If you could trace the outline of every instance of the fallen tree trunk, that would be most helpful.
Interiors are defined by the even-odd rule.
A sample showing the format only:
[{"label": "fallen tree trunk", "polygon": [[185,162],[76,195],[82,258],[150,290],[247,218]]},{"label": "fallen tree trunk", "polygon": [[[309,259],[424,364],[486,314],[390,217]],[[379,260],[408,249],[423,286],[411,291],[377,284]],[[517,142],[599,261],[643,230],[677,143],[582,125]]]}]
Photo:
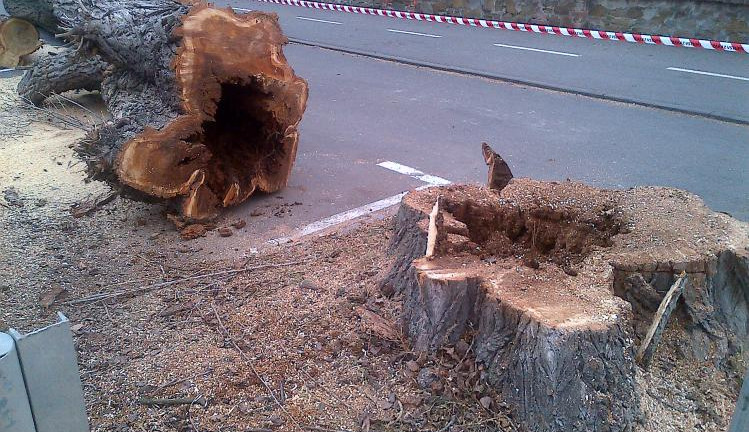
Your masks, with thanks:
[{"label": "fallen tree trunk", "polygon": [[16,18],[10,18],[6,19],[0,18],[0,67],[9,68],[14,68],[19,64],[21,57],[32,53],[38,49],[41,45],[39,41],[39,33],[29,22]]},{"label": "fallen tree trunk", "polygon": [[241,15],[204,4],[185,4],[170,0],[144,1],[81,1],[72,7],[64,0],[54,0],[54,11],[66,28],[65,37],[79,43],[76,50],[38,62],[19,83],[19,94],[36,103],[53,94],[76,88],[90,89],[99,88],[113,119],[92,131],[79,147],[77,152],[86,160],[91,178],[116,182],[150,197],[179,201],[182,214],[189,219],[201,220],[214,217],[221,208],[242,202],[256,191],[272,192],[285,187],[296,155],[299,123],[305,110],[308,91],[306,82],[295,74],[283,55],[282,46],[288,41],[282,34],[275,15],[257,12]]}]

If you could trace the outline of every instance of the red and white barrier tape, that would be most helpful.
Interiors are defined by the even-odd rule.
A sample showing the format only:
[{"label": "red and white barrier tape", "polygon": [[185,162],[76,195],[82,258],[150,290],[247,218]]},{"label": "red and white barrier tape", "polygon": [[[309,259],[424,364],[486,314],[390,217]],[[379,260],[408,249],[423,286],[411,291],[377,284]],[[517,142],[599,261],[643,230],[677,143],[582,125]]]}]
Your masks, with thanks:
[{"label": "red and white barrier tape", "polygon": [[296,6],[319,9],[405,19],[500,29],[596,39],[625,41],[634,43],[689,47],[723,51],[749,53],[749,44],[668,36],[649,35],[634,33],[613,32],[594,30],[499,21],[427,14],[360,7],[302,0],[253,0],[262,2]]}]

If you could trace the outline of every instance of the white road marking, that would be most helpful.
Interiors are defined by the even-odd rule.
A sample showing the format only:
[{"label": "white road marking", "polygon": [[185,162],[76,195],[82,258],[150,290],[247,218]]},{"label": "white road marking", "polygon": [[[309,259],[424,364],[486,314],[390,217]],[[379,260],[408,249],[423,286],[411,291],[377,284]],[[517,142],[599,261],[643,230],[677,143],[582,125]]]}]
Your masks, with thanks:
[{"label": "white road marking", "polygon": [[439,35],[427,34],[423,33],[413,32],[400,30],[392,29],[385,29],[389,32],[405,34],[421,36],[429,37],[434,38],[440,38],[443,36]]},{"label": "white road marking", "polygon": [[[299,237],[315,233],[331,227],[357,218],[366,214],[378,211],[392,206],[398,204],[407,192],[405,192],[377,201],[343,212],[331,216],[312,223],[299,230],[294,237]],[[282,237],[275,239],[269,240],[268,243],[273,244],[281,244],[288,243],[292,237]]]},{"label": "white road marking", "polygon": [[233,7],[232,9],[236,11],[245,12],[251,12],[254,10],[243,8]]},{"label": "white road marking", "polygon": [[343,24],[340,22],[317,19],[299,16],[295,18],[302,20],[317,22],[330,24],[341,25]]},{"label": "white road marking", "polygon": [[717,77],[734,79],[738,80],[749,81],[749,78],[745,77],[736,76],[716,73],[701,71],[688,69],[684,69],[675,67],[668,67],[667,70],[683,72],[701,75],[704,75]]},{"label": "white road marking", "polygon": [[0,73],[5,72],[13,71],[16,69],[10,68],[8,69],[0,69]]},{"label": "white road marking", "polygon": [[[312,223],[297,231],[295,235],[288,237],[281,237],[270,240],[266,243],[277,245],[288,243],[293,238],[309,235],[357,218],[398,204],[408,192],[403,192],[347,211],[345,211],[331,216]],[[428,184],[416,188],[420,190],[430,187],[451,184],[450,181],[440,177],[427,174],[414,168],[390,161],[387,161],[376,164],[379,166],[411,177],[422,181]]]},{"label": "white road marking", "polygon": [[494,46],[514,49],[546,53],[565,56],[576,57],[580,57],[579,54],[570,53],[540,49],[526,47],[510,45],[495,43]]},{"label": "white road marking", "polygon": [[386,161],[376,164],[383,168],[391,170],[414,178],[434,186],[451,184],[451,181],[445,179],[437,176],[426,174],[414,168],[390,161]]}]

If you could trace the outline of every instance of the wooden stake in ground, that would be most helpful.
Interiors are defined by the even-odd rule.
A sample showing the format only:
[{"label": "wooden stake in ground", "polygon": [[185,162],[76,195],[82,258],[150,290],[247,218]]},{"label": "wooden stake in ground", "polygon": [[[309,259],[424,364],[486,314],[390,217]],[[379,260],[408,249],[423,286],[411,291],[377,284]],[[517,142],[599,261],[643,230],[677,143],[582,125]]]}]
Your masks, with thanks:
[{"label": "wooden stake in ground", "polygon": [[63,36],[78,48],[41,60],[19,82],[19,94],[37,104],[50,95],[74,89],[100,90],[113,119],[93,130],[77,149],[87,163],[91,178],[118,183],[134,195],[175,201],[186,219],[202,220],[216,216],[220,209],[244,201],[256,191],[273,192],[286,186],[297,151],[298,129],[307,101],[307,83],[296,75],[283,56],[282,47],[286,42],[275,15],[258,12],[243,14],[205,4],[170,0],[79,0],[53,0],[53,11],[67,29]]},{"label": "wooden stake in ground", "polygon": [[661,338],[663,332],[667,324],[671,314],[678,304],[678,300],[683,292],[688,280],[685,272],[682,272],[664,297],[655,315],[652,323],[636,354],[636,359],[644,369],[648,367],[654,355]]},{"label": "wooden stake in ground", "polygon": [[24,20],[16,18],[12,18],[4,19],[0,18],[0,67],[5,68],[14,68],[19,64],[21,57],[32,53],[40,47],[39,34],[35,27],[30,23]]}]

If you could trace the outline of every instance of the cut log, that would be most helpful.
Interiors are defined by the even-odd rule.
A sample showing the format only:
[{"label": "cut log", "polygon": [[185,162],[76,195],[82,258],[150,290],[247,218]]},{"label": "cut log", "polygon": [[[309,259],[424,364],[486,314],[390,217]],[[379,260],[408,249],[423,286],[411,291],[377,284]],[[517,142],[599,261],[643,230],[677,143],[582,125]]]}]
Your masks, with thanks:
[{"label": "cut log", "polygon": [[[691,343],[707,324],[713,329],[711,352],[724,359],[749,349],[749,329],[745,325],[749,310],[749,259],[749,225],[709,211],[699,199],[684,192],[659,187],[609,192],[570,182],[552,183],[515,179],[499,193],[477,186],[450,186],[410,192],[402,201],[390,250],[395,259],[382,285],[390,292],[404,294],[403,327],[415,350],[433,352],[447,344],[454,344],[471,331],[477,360],[485,366],[487,381],[497,389],[529,431],[630,431],[639,413],[640,394],[636,384],[635,343],[641,337],[632,325],[641,321],[653,322],[653,312],[666,293],[651,273],[662,266],[671,287],[675,272],[687,271],[690,281],[683,295],[685,310],[675,309],[679,319],[672,319],[680,340],[662,340],[660,345]],[[430,214],[438,197],[445,227],[451,231],[433,259],[421,256],[428,239]],[[647,292],[646,307],[633,308],[625,294],[628,281],[643,280],[639,292]],[[539,262],[538,268],[523,266],[525,256],[532,256]],[[716,258],[727,262],[708,270],[707,261]]]},{"label": "cut log", "polygon": [[19,83],[19,93],[37,104],[51,94],[75,88],[99,88],[113,119],[95,130],[79,145],[78,152],[86,160],[90,177],[118,183],[145,196],[177,201],[185,219],[201,220],[215,217],[221,208],[241,203],[256,191],[273,192],[286,186],[297,151],[298,129],[307,101],[307,83],[296,75],[283,56],[282,47],[286,42],[275,15],[257,12],[239,15],[228,8],[221,9],[203,4],[189,5],[169,0],[141,1],[81,1],[72,9],[65,0],[54,0],[54,11],[67,30],[64,36],[78,42],[79,49],[38,63]]},{"label": "cut log", "polygon": [[[2,0],[4,7],[10,16],[16,17],[27,21],[38,27],[42,28],[52,33],[59,32],[59,22],[53,11],[53,0]],[[69,3],[73,0],[67,0]]]},{"label": "cut log", "polygon": [[39,33],[33,25],[27,21],[16,18],[12,18],[4,19],[0,18],[0,67],[7,68],[13,68],[17,66],[23,56],[30,54],[37,50],[41,45],[39,38]]}]

